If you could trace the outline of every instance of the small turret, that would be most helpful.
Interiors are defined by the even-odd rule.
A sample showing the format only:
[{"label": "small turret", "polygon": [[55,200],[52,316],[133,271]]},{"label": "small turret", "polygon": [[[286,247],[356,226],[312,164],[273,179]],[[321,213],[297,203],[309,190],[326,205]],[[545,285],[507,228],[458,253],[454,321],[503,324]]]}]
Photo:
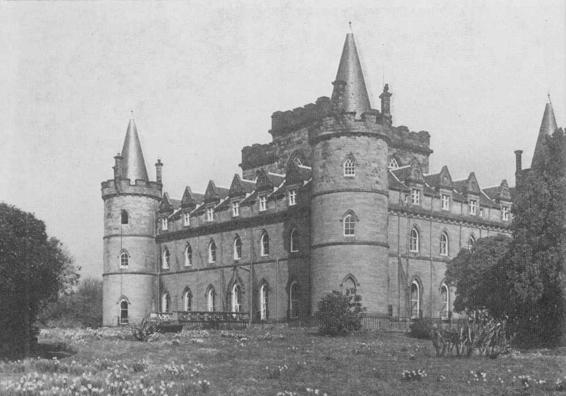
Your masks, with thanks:
[{"label": "small turret", "polygon": [[549,97],[548,103],[546,104],[536,144],[531,165],[531,168],[535,167],[537,163],[543,162],[546,155],[546,151],[545,142],[547,136],[551,136],[558,128],[553,109],[552,104]]},{"label": "small turret", "polygon": [[392,119],[390,107],[390,99],[392,95],[389,91],[389,85],[385,84],[382,92],[379,97],[381,101],[381,107],[382,121],[383,125],[392,125]]},{"label": "small turret", "polygon": [[156,169],[156,182],[162,184],[162,170],[163,164],[160,159],[158,159],[155,165]]}]

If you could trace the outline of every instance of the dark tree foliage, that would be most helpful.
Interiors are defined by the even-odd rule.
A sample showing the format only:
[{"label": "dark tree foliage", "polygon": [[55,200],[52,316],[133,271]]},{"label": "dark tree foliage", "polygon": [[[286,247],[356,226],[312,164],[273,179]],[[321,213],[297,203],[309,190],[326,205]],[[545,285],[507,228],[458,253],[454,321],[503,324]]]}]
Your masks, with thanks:
[{"label": "dark tree foliage", "polygon": [[44,223],[32,215],[6,204],[0,202],[0,355],[19,356],[29,353],[34,337],[34,323],[41,308],[50,300],[56,299],[60,291],[68,290],[77,280],[78,276],[70,258],[58,240],[47,236]]},{"label": "dark tree foliage", "polygon": [[509,324],[516,333],[516,342],[526,346],[553,346],[558,344],[564,327],[565,313],[564,287],[566,247],[566,138],[562,130],[557,130],[545,143],[546,154],[543,160],[532,169],[522,174],[518,183],[513,209],[513,239],[508,256],[505,261],[505,299],[508,306]]},{"label": "dark tree foliage", "polygon": [[492,315],[497,317],[501,315],[503,310],[501,295],[501,273],[499,264],[507,253],[512,239],[502,234],[478,239],[471,250],[463,249],[458,254],[448,265],[445,275],[448,282],[456,287],[456,298],[454,302],[454,308],[456,312],[467,311],[475,311],[487,309]]},{"label": "dark tree foliage", "polygon": [[361,328],[361,321],[364,309],[361,304],[361,296],[347,290],[345,294],[339,291],[334,291],[324,296],[318,303],[318,312],[314,315],[319,324],[319,334],[334,336],[341,335],[346,335]]}]

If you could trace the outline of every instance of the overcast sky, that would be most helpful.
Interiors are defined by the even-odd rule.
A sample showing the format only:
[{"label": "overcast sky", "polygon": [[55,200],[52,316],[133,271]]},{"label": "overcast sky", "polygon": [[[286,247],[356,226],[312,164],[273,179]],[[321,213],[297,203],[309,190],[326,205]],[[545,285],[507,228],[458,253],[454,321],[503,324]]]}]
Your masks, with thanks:
[{"label": "overcast sky", "polygon": [[270,115],[275,111],[291,109],[330,95],[348,23],[352,22],[372,105],[379,109],[378,97],[384,80],[391,85],[393,124],[431,132],[431,171],[436,172],[446,163],[455,179],[464,178],[474,170],[482,187],[498,184],[504,178],[514,185],[514,149],[525,149],[524,162],[529,165],[548,92],[550,92],[559,125],[566,125],[566,4],[563,0],[515,1],[432,1],[318,2],[316,6],[300,6],[296,2],[232,1],[213,6],[207,2],[0,2],[0,199],[32,213],[46,222],[49,234],[61,238],[86,275],[101,276],[102,267],[103,204],[100,195],[100,182],[112,177],[113,156],[121,149],[130,113],[133,109],[150,175],[154,179],[156,158],[163,159],[165,191],[175,198],[181,197],[185,185],[203,193],[209,178],[226,187],[239,169],[241,146],[269,142]]}]

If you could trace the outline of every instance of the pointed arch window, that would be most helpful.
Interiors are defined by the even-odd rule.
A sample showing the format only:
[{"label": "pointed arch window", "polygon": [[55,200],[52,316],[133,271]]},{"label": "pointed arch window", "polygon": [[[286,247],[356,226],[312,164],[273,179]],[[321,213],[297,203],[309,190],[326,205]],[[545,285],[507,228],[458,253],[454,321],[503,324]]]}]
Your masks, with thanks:
[{"label": "pointed arch window", "polygon": [[128,314],[128,302],[125,298],[120,301],[120,315],[119,320],[120,318],[120,324],[127,324],[129,323]]},{"label": "pointed arch window", "polygon": [[124,225],[128,224],[129,223],[129,219],[128,212],[125,210],[121,210],[121,224]]},{"label": "pointed arch window", "polygon": [[352,276],[348,276],[342,283],[342,288],[344,292],[344,294],[351,295],[355,295],[357,292],[357,288],[356,283]]},{"label": "pointed arch window", "polygon": [[190,289],[188,288],[187,288],[184,293],[183,296],[183,308],[185,312],[188,312],[192,310],[192,293]]},{"label": "pointed arch window", "polygon": [[185,247],[184,254],[184,265],[187,266],[185,267],[192,266],[192,248],[190,244],[188,242]]},{"label": "pointed arch window", "polygon": [[214,312],[215,310],[215,292],[214,287],[211,286],[207,291],[206,295],[207,301],[207,310],[210,312]]},{"label": "pointed arch window", "polygon": [[170,253],[167,247],[165,247],[162,254],[162,268],[165,269],[169,269],[170,267]]},{"label": "pointed arch window", "polygon": [[292,318],[298,318],[299,314],[299,310],[298,289],[298,283],[295,281],[293,281],[290,286],[289,289],[289,317]]},{"label": "pointed arch window", "polygon": [[216,245],[213,239],[209,242],[208,249],[208,262],[211,263],[211,264],[216,262],[217,255],[216,254]]},{"label": "pointed arch window", "polygon": [[268,287],[267,283],[264,282],[260,287],[259,295],[260,299],[260,320],[264,321],[268,319]]},{"label": "pointed arch window", "polygon": [[343,232],[344,236],[351,236],[349,237],[355,236],[355,229],[356,217],[354,213],[348,212],[343,218]]},{"label": "pointed arch window", "polygon": [[164,313],[169,313],[170,311],[170,298],[169,293],[165,292],[164,292],[161,297],[161,312]]},{"label": "pointed arch window", "polygon": [[450,295],[449,288],[445,282],[444,281],[441,285],[440,290],[441,304],[440,317],[445,320],[450,318]]},{"label": "pointed arch window", "polygon": [[344,177],[354,177],[355,175],[355,162],[352,158],[348,158],[344,161],[343,166]]},{"label": "pointed arch window", "polygon": [[126,250],[122,250],[120,254],[120,267],[123,268],[127,268],[129,264],[129,255],[127,251]]},{"label": "pointed arch window", "polygon": [[161,227],[162,231],[167,231],[168,229],[168,219],[165,217],[161,219]]},{"label": "pointed arch window", "polygon": [[419,231],[415,228],[417,227],[413,227],[411,230],[410,235],[409,248],[410,252],[415,253],[419,253],[420,237]]},{"label": "pointed arch window", "polygon": [[289,237],[290,243],[290,252],[299,252],[299,234],[295,227],[293,228],[290,233],[290,239]]},{"label": "pointed arch window", "polygon": [[269,255],[270,247],[269,234],[265,231],[264,231],[261,236],[260,242],[261,252],[261,256],[267,256]]},{"label": "pointed arch window", "polygon": [[233,248],[233,256],[234,260],[240,260],[242,256],[242,242],[240,237],[238,236],[240,235],[236,235],[234,239]]},{"label": "pointed arch window", "polygon": [[241,304],[241,289],[240,285],[236,283],[236,284],[233,285],[231,292],[231,308],[232,312],[240,312]]},{"label": "pointed arch window", "polygon": [[399,167],[398,161],[394,158],[391,158],[388,165],[388,168],[394,170],[394,169],[398,169]]},{"label": "pointed arch window", "polygon": [[411,284],[410,291],[410,315],[411,319],[417,319],[421,317],[420,313],[421,307],[420,309],[421,291],[420,285],[417,280],[413,280]]},{"label": "pointed arch window", "polygon": [[440,236],[440,247],[439,251],[440,255],[444,256],[448,256],[449,252],[449,240],[447,232],[443,232]]}]

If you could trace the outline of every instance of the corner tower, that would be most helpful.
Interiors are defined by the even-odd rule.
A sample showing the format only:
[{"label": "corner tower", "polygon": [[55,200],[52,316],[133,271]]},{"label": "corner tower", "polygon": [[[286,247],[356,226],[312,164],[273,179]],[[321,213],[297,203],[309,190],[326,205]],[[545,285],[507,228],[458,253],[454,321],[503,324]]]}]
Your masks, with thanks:
[{"label": "corner tower", "polygon": [[311,270],[311,305],[313,312],[322,296],[334,290],[353,289],[362,296],[362,303],[370,314],[387,314],[388,241],[387,232],[388,185],[387,164],[389,146],[388,125],[382,122],[378,111],[371,109],[353,34],[349,33],[346,37],[332,95],[333,112],[309,132],[309,139],[313,148],[312,173],[311,226],[312,231]]},{"label": "corner tower", "polygon": [[149,181],[137,129],[133,118],[129,123],[122,151],[115,156],[114,177],[102,183],[102,198],[104,202],[103,273],[103,325],[108,326],[130,323],[139,323],[152,309],[154,298],[153,292],[156,279],[155,215],[162,195],[162,183]]}]

